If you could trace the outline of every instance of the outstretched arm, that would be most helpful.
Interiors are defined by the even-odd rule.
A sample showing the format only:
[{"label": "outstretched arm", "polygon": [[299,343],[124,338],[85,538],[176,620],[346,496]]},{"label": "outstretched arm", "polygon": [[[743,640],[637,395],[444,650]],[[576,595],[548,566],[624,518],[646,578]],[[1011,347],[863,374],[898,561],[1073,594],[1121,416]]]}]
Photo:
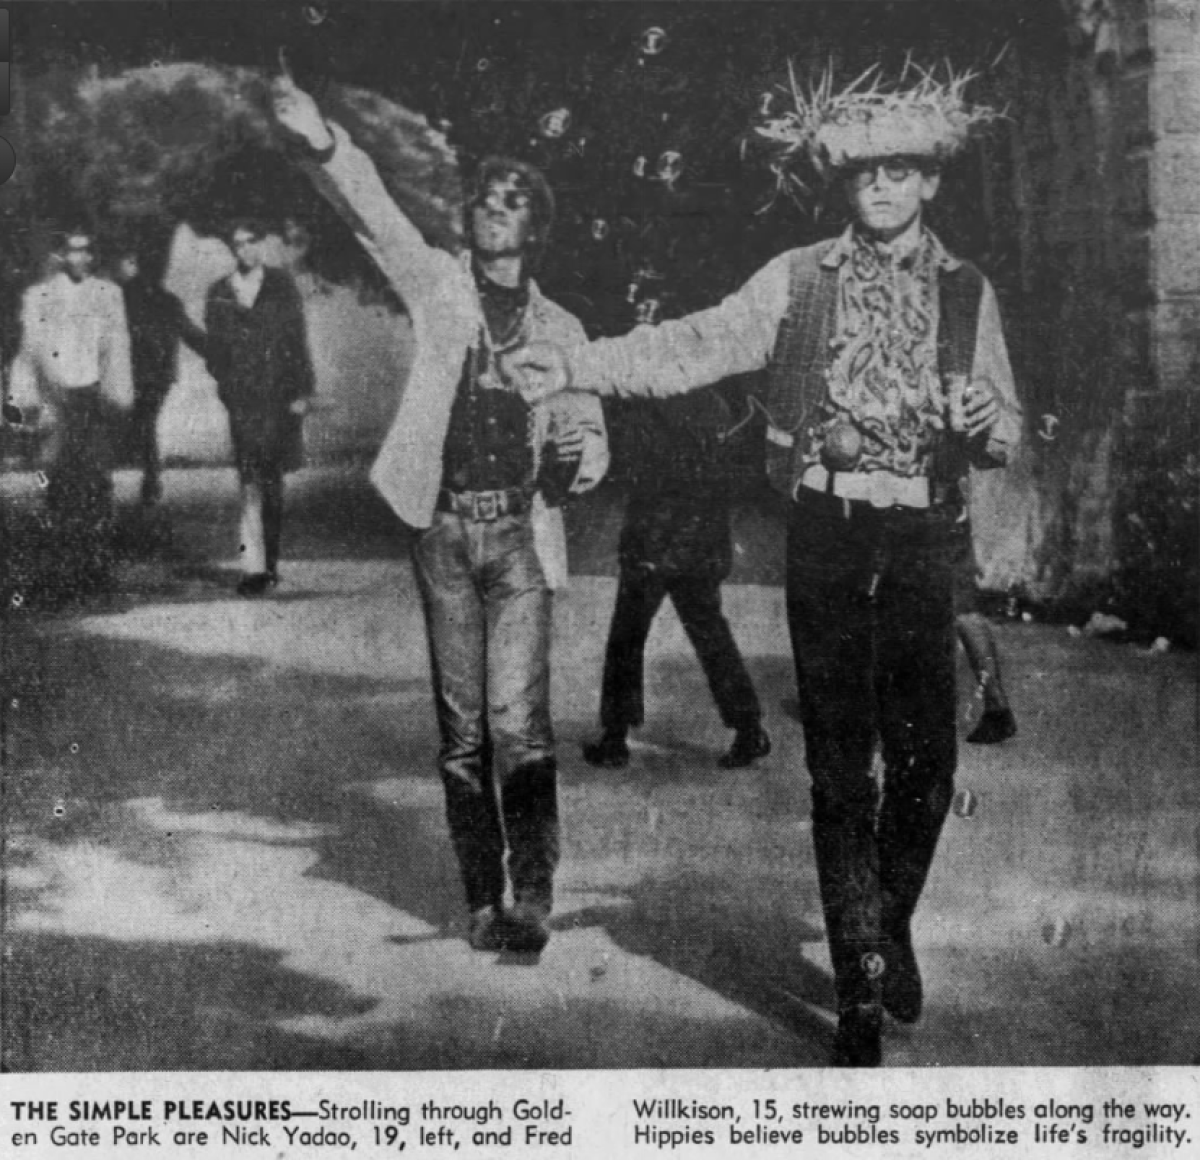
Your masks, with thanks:
[{"label": "outstretched arm", "polygon": [[518,381],[526,398],[537,398],[567,387],[602,395],[661,397],[684,393],[734,375],[763,368],[772,354],[780,321],[787,310],[789,256],[776,258],[718,306],[654,326],[640,326],[625,336],[596,340],[563,352],[543,343],[531,344],[509,357],[504,369]]},{"label": "outstretched arm", "polygon": [[355,232],[365,249],[410,307],[431,293],[431,280],[453,258],[427,245],[419,231],[393,201],[370,157],[352,142],[347,132],[338,125],[326,122],[313,98],[285,76],[276,81],[273,90],[273,111],[280,126],[307,149],[311,157],[302,164],[317,188]]}]

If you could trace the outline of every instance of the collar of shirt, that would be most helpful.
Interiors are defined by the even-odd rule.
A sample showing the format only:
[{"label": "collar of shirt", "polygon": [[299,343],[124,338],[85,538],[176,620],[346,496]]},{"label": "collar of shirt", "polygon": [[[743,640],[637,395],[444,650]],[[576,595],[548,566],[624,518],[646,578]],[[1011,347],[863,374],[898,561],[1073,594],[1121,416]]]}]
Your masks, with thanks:
[{"label": "collar of shirt", "polygon": [[[937,267],[949,271],[957,270],[963,263],[947,251],[935,234],[926,228],[922,228],[920,243],[901,260],[903,264],[910,265],[918,255],[928,248]],[[821,261],[822,267],[835,270],[851,257],[855,246],[872,243],[852,224],[834,241]]]},{"label": "collar of shirt", "polygon": [[247,308],[253,306],[261,289],[265,274],[264,267],[259,266],[245,274],[235,270],[230,277],[230,283],[234,293],[240,305]]},{"label": "collar of shirt", "polygon": [[523,275],[517,286],[511,287],[500,285],[489,278],[477,264],[473,264],[472,270],[477,288],[484,299],[504,309],[516,309],[522,307],[529,301],[531,280]]},{"label": "collar of shirt", "polygon": [[60,294],[69,297],[81,297],[91,292],[96,280],[94,276],[90,274],[77,282],[64,271],[58,273],[54,280]]}]

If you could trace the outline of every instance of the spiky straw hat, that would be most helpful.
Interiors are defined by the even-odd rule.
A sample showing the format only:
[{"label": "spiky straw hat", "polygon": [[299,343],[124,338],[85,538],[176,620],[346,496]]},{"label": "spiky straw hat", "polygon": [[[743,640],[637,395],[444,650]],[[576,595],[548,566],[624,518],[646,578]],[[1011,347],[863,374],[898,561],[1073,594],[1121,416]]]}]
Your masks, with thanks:
[{"label": "spiky straw hat", "polygon": [[[781,147],[775,166],[780,173],[791,162],[805,157],[823,174],[868,159],[895,156],[926,158],[939,163],[964,149],[972,129],[1001,115],[989,107],[966,104],[963,91],[975,77],[974,73],[955,74],[949,68],[943,81],[909,61],[896,87],[885,84],[876,65],[839,92],[834,92],[832,72],[827,70],[805,96],[789,63],[790,93],[794,107],[756,127],[758,134]],[[915,83],[904,83],[915,72]]]}]

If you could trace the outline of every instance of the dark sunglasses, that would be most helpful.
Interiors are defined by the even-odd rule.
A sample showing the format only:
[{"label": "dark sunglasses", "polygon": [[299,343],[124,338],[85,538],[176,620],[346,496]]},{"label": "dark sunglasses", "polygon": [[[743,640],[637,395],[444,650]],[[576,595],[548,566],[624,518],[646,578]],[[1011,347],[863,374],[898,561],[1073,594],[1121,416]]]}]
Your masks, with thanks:
[{"label": "dark sunglasses", "polygon": [[530,207],[532,203],[532,194],[524,190],[508,190],[502,191],[492,187],[478,191],[473,202],[474,206],[480,208],[487,206],[493,195],[499,196],[506,211],[516,211]]},{"label": "dark sunglasses", "polygon": [[875,182],[877,174],[881,170],[889,182],[898,183],[905,181],[914,173],[922,171],[919,164],[911,159],[898,157],[872,161],[849,167],[848,178],[853,188],[859,190],[867,188]]}]

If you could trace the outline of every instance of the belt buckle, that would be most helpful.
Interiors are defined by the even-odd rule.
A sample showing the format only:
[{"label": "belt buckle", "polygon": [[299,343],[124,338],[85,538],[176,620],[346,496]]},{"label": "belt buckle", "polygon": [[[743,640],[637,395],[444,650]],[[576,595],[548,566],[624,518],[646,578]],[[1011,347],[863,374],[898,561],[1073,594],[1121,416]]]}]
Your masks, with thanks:
[{"label": "belt buckle", "polygon": [[873,472],[869,477],[869,502],[873,508],[884,509],[893,506],[895,502],[894,488],[891,481],[881,472]]},{"label": "belt buckle", "polygon": [[475,520],[483,522],[493,522],[499,517],[499,494],[491,490],[491,492],[474,493],[472,498],[473,516]]}]

